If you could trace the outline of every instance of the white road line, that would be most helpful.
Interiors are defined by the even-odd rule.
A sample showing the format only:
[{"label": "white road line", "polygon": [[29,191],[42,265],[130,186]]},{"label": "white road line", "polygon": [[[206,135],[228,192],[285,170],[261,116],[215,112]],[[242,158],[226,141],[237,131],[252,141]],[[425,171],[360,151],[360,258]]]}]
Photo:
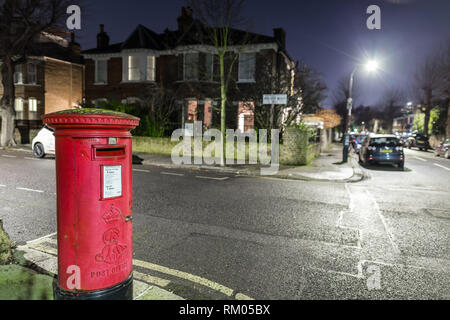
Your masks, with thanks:
[{"label": "white road line", "polygon": [[40,190],[29,189],[27,188],[23,188],[17,187],[19,188],[15,188],[18,190],[32,192],[40,193],[44,193],[44,191]]},{"label": "white road line", "polygon": [[419,157],[414,157],[414,158],[424,162],[427,162],[427,160]]},{"label": "white road line", "polygon": [[133,169],[134,172],[139,172],[150,173],[150,171],[148,170],[137,169]]},{"label": "white road line", "polygon": [[162,175],[178,176],[184,176],[184,174],[177,173],[165,172],[161,172]]},{"label": "white road line", "polygon": [[213,177],[201,176],[196,176],[196,178],[201,179],[206,179],[210,180],[223,181],[230,179],[229,177],[217,178]]},{"label": "white road line", "polygon": [[17,156],[6,155],[2,155],[2,157],[9,158],[17,158]]},{"label": "white road line", "polygon": [[442,168],[446,170],[450,171],[450,168],[443,166],[439,164],[437,164],[435,163],[434,165]]},{"label": "white road line", "polygon": [[4,187],[3,188],[7,186],[5,185],[0,185],[0,187]]},{"label": "white road line", "polygon": [[25,157],[23,158],[27,160],[40,161],[40,159],[28,157]]}]

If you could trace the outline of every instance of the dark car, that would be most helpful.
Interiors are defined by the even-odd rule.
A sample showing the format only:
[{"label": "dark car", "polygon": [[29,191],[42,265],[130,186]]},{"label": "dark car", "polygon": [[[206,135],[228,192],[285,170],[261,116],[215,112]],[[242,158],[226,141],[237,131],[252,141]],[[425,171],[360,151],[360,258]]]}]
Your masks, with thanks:
[{"label": "dark car", "polygon": [[359,161],[365,165],[369,165],[377,163],[384,163],[397,164],[399,168],[404,169],[405,157],[403,150],[403,147],[398,138],[394,135],[372,135],[367,137],[364,141],[359,153]]},{"label": "dark car", "polygon": [[425,136],[421,134],[415,134],[407,139],[405,142],[405,146],[409,149],[413,148],[417,148],[422,151],[422,150],[426,151],[430,149],[431,149],[428,137]]},{"label": "dark car", "polygon": [[450,139],[447,139],[447,140],[443,142],[436,148],[435,155],[437,156],[441,156],[447,159],[450,159]]}]

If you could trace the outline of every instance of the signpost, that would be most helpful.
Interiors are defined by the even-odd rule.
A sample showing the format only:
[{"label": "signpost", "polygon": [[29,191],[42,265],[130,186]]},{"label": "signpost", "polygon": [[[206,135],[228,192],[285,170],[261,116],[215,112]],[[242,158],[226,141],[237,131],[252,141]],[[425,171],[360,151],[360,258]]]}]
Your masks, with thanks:
[{"label": "signpost", "polygon": [[263,105],[287,105],[287,94],[273,94],[269,95],[264,95],[263,98]]}]

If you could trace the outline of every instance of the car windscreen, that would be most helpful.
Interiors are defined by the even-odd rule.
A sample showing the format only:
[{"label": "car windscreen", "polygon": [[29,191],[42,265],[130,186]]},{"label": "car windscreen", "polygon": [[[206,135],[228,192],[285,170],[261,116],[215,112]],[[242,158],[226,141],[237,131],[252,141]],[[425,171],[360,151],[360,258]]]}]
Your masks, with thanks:
[{"label": "car windscreen", "polygon": [[386,146],[391,147],[395,147],[400,145],[398,138],[392,137],[380,137],[376,138],[371,138],[370,141],[370,146],[377,146],[382,147]]}]

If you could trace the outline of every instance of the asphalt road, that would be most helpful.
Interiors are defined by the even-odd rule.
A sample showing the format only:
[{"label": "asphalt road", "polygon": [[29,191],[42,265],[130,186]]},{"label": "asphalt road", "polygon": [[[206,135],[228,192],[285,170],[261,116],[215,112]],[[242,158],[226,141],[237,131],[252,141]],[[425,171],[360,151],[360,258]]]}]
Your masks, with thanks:
[{"label": "asphalt road", "polygon": [[[263,178],[252,178],[214,172],[166,169],[152,166],[134,166],[134,258],[151,263],[153,269],[152,276],[170,280],[169,289],[188,298],[218,299],[236,297],[236,293],[258,299],[450,299],[450,160],[437,158],[431,153],[407,150],[406,172],[390,166],[375,166],[363,169],[369,178],[361,182],[349,184],[341,183],[297,181]],[[56,232],[55,177],[54,159],[34,160],[29,153],[0,151],[0,216],[13,240],[22,243]],[[231,295],[221,288],[228,288],[234,291]]]}]

